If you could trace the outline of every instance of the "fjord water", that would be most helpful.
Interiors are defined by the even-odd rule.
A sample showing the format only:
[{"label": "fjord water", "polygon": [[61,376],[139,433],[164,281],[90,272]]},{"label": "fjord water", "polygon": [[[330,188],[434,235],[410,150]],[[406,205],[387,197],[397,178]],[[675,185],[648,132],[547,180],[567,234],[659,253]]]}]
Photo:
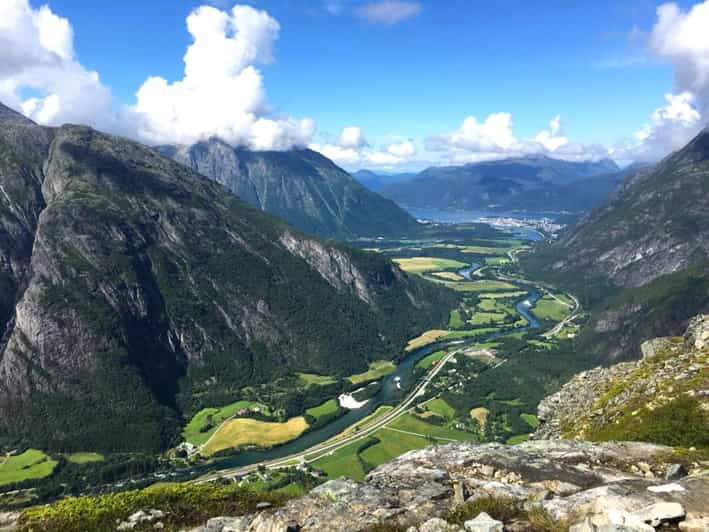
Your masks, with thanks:
[{"label": "fjord water", "polygon": [[[286,444],[265,450],[247,450],[215,461],[206,466],[204,470],[210,470],[240,467],[285,457],[306,451],[310,448],[331,438],[372,413],[378,406],[401,396],[401,390],[396,386],[399,378],[403,390],[410,390],[413,386],[413,367],[423,357],[445,346],[441,343],[435,343],[414,350],[399,362],[395,371],[381,379],[381,389],[362,408],[350,411],[341,417],[322,427],[314,430]],[[539,327],[539,322],[529,311],[540,297],[537,291],[533,288],[515,304],[516,309],[527,321],[527,325],[460,341],[460,345],[488,341],[521,330]],[[472,263],[466,270],[471,271],[477,266]]]}]

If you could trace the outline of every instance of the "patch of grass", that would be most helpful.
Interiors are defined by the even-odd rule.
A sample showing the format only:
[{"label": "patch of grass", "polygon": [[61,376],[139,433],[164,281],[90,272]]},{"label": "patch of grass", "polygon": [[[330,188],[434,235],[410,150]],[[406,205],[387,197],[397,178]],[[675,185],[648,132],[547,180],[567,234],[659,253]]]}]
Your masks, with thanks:
[{"label": "patch of grass", "polygon": [[497,400],[501,403],[510,406],[522,406],[522,401],[518,398],[514,398],[516,399],[502,400]]},{"label": "patch of grass", "polygon": [[396,366],[393,362],[385,360],[377,360],[379,361],[374,361],[369,364],[369,370],[359,374],[352,375],[346,378],[353,384],[358,384],[369,381],[378,379],[393,372],[396,368]]},{"label": "patch of grass", "polygon": [[539,320],[546,320],[561,321],[568,315],[570,310],[568,306],[554,299],[550,295],[546,295],[537,301],[532,310],[532,312]]},{"label": "patch of grass", "polygon": [[459,310],[455,309],[450,312],[448,327],[454,329],[462,327],[466,324],[465,323],[462,318]]},{"label": "patch of grass", "polygon": [[435,425],[426,422],[417,417],[410,414],[404,414],[387,425],[388,427],[430,437],[431,438],[445,440],[473,440],[477,437],[470,433],[449,428]]},{"label": "patch of grass", "polygon": [[709,414],[696,398],[685,395],[681,395],[670,402],[651,411],[644,410],[634,415],[628,412],[611,424],[592,428],[589,434],[590,439],[601,441],[641,441],[681,447],[695,447],[699,449],[709,449]]},{"label": "patch of grass", "polygon": [[497,332],[501,329],[497,328],[491,328],[482,328],[471,330],[451,331],[441,338],[444,340],[453,340],[463,338],[483,336]]},{"label": "patch of grass", "polygon": [[190,421],[184,429],[182,433],[183,438],[188,442],[194,445],[202,445],[212,436],[222,422],[238,413],[241,409],[248,408],[253,404],[249,401],[238,401],[219,408],[206,408],[199,411]]},{"label": "patch of grass", "polygon": [[0,485],[13,483],[31,479],[38,479],[46,477],[52,474],[58,461],[52,459],[41,451],[33,449],[29,449],[18,455],[9,456],[0,466]]},{"label": "patch of grass", "polygon": [[65,498],[49,505],[30,508],[21,513],[19,532],[59,531],[66,532],[106,532],[115,530],[117,521],[125,520],[137,510],[156,509],[166,513],[162,520],[168,530],[176,530],[200,524],[215,515],[234,516],[254,512],[259,502],[269,502],[275,507],[282,505],[289,498],[283,494],[266,492],[260,493],[231,484],[225,485],[214,483],[186,484],[163,484],[138,490],[103,495]]},{"label": "patch of grass", "polygon": [[78,452],[65,455],[66,459],[72,463],[81,464],[103,461],[104,459],[103,455],[98,453],[88,452]]},{"label": "patch of grass", "polygon": [[342,432],[341,435],[346,435],[350,434],[367,426],[377,419],[389,412],[394,408],[388,405],[382,405],[377,408],[373,413],[366,417],[361,420],[355,425],[349,427]]},{"label": "patch of grass", "polygon": [[426,369],[430,368],[434,363],[436,363],[446,355],[447,351],[443,350],[439,350],[432,353],[424,357],[415,364],[416,368]]},{"label": "patch of grass", "polygon": [[455,409],[449,405],[446,401],[440,398],[437,398],[429,401],[425,404],[425,408],[429,411],[449,420],[453,419],[455,416]]},{"label": "patch of grass", "polygon": [[519,290],[517,291],[502,292],[492,293],[483,293],[479,294],[479,299],[510,299],[519,297],[525,295],[527,292]]},{"label": "patch of grass", "polygon": [[539,424],[539,422],[536,416],[532,414],[527,413],[523,413],[519,416],[533,429],[534,429],[538,428]]},{"label": "patch of grass", "polygon": [[433,247],[457,249],[462,253],[486,255],[498,255],[517,248],[521,246],[521,241],[517,240],[490,240],[484,243],[490,242],[491,246],[479,245],[466,245],[444,244],[439,244]]},{"label": "patch of grass", "polygon": [[495,325],[499,324],[504,323],[508,315],[502,313],[480,312],[475,312],[470,322],[473,325]]},{"label": "patch of grass", "polygon": [[486,257],[485,260],[486,264],[491,265],[496,265],[507,264],[511,261],[508,257],[504,256],[496,256],[492,257]]},{"label": "patch of grass", "polygon": [[528,440],[529,438],[529,434],[519,434],[510,437],[506,440],[506,444],[511,445],[513,445],[521,443]]},{"label": "patch of grass", "polygon": [[411,434],[402,433],[385,429],[380,429],[372,435],[380,441],[378,443],[365,449],[361,454],[362,459],[371,465],[376,466],[387,462],[409,451],[426,447],[432,443],[429,439]]},{"label": "patch of grass", "polygon": [[473,519],[482,512],[486,513],[494,519],[507,523],[513,520],[525,518],[526,514],[519,503],[515,499],[504,497],[487,496],[478,498],[465,504],[457,506],[444,515],[443,518],[450,523],[462,526],[465,521]]},{"label": "patch of grass", "polygon": [[526,513],[526,519],[531,525],[532,530],[540,532],[567,532],[574,523],[575,521],[573,516],[567,519],[559,521],[554,520],[543,508],[537,507],[533,507],[528,511]]},{"label": "patch of grass", "polygon": [[427,345],[436,341],[441,337],[449,333],[449,331],[445,330],[433,329],[423,333],[417,337],[410,340],[409,341],[405,349],[406,351],[410,351]]},{"label": "patch of grass", "polygon": [[506,291],[514,290],[518,288],[517,286],[505,281],[491,280],[481,280],[479,281],[473,281],[454,283],[448,284],[449,287],[459,291],[470,292],[492,292],[505,290]]},{"label": "patch of grass", "polygon": [[459,274],[455,272],[447,271],[443,271],[441,272],[434,272],[429,275],[431,275],[438,278],[450,281],[460,281],[465,278]]},{"label": "patch of grass", "polygon": [[357,480],[364,480],[365,472],[361,462],[358,457],[357,452],[362,442],[356,441],[330,454],[324,456],[312,462],[313,467],[323,471],[331,478],[347,477]]},{"label": "patch of grass", "polygon": [[528,344],[533,346],[536,347],[544,349],[551,349],[555,347],[555,344],[535,339],[529,339]]},{"label": "patch of grass", "polygon": [[309,426],[303,416],[294,417],[283,423],[262,421],[248,418],[234,418],[223,423],[202,449],[202,454],[209,455],[222,450],[248,445],[256,445],[262,447],[269,447],[290,441],[300,436]]},{"label": "patch of grass", "polygon": [[299,379],[307,386],[317,386],[333,384],[338,381],[335,377],[331,376],[320,375],[308,373],[297,373]]},{"label": "patch of grass", "polygon": [[466,263],[454,260],[431,257],[414,257],[410,258],[397,258],[392,260],[398,264],[400,268],[407,272],[414,273],[421,273],[435,271],[439,270],[458,269],[466,267]]},{"label": "patch of grass", "polygon": [[320,405],[306,410],[306,413],[316,419],[316,420],[324,416],[329,416],[336,413],[339,409],[339,402],[335,399],[331,399],[326,401]]},{"label": "patch of grass", "polygon": [[272,490],[276,493],[280,493],[289,497],[300,497],[306,494],[307,492],[306,488],[302,484],[293,482],[279,488]]}]

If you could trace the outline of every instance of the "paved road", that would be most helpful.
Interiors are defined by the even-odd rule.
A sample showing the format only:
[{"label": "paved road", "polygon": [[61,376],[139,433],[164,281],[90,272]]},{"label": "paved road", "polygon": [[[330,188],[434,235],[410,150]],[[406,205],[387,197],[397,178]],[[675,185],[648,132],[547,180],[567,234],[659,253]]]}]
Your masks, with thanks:
[{"label": "paved road", "polygon": [[[576,297],[571,294],[566,294],[574,300],[574,305],[571,313],[563,320],[556,325],[551,329],[542,335],[543,337],[548,338],[556,334],[567,324],[575,319],[579,314],[580,308],[580,304]],[[551,295],[556,299],[556,296]]]},{"label": "paved road", "polygon": [[241,467],[219,470],[198,478],[195,482],[205,482],[221,478],[230,478],[239,477],[254,471],[260,466],[271,468],[281,467],[288,463],[295,461],[307,461],[306,456],[315,455],[310,461],[319,458],[324,455],[334,452],[353,442],[364,438],[380,429],[400,415],[410,407],[416,401],[417,397],[423,394],[428,386],[449,360],[462,350],[455,350],[445,355],[428,373],[407,396],[405,400],[389,412],[377,419],[370,425],[352,434],[334,441],[330,440],[316,445],[304,451],[281,458]]}]

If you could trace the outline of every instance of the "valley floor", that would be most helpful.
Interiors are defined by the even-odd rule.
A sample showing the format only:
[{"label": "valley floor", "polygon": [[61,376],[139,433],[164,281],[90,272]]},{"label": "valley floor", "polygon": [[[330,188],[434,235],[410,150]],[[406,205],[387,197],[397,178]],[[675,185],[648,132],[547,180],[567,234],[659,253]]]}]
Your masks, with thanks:
[{"label": "valley floor", "polygon": [[[200,479],[247,477],[260,467],[280,468],[304,463],[332,478],[343,476],[360,479],[371,469],[407,451],[450,441],[497,441],[512,444],[522,442],[537,426],[536,403],[577,369],[567,354],[577,332],[580,309],[574,296],[525,278],[519,269],[516,254],[527,248],[526,242],[515,237],[499,235],[494,238],[470,238],[468,226],[459,229],[464,238],[436,238],[417,240],[377,241],[372,251],[390,256],[406,271],[457,291],[460,295],[458,306],[450,310],[449,327],[425,332],[410,341],[403,359],[411,365],[410,378],[387,382],[386,375],[395,369],[391,364],[375,363],[368,373],[348,377],[349,382],[360,385],[373,381],[401,389],[382,397],[380,392],[372,398],[389,405],[385,411],[383,406],[328,439],[294,453],[246,465],[218,470]],[[308,376],[309,391],[323,383],[332,384],[333,376]],[[541,368],[529,372],[537,363]]]},{"label": "valley floor", "polygon": [[[368,370],[345,378],[304,372],[263,385],[244,388],[238,401],[201,410],[195,414],[183,430],[184,443],[167,454],[172,464],[155,468],[136,478],[148,483],[171,477],[170,470],[181,469],[177,479],[199,472],[200,479],[241,478],[241,485],[269,486],[298,491],[303,489],[302,478],[284,486],[280,473],[263,474],[264,466],[274,470],[298,466],[330,478],[345,476],[360,480],[371,469],[408,451],[436,443],[463,441],[520,443],[537,427],[536,404],[574,373],[586,367],[572,356],[581,311],[574,296],[526,278],[519,268],[517,254],[529,248],[525,240],[500,232],[491,235],[489,226],[463,225],[431,227],[424,238],[360,242],[363,248],[391,257],[404,271],[456,291],[458,304],[450,309],[447,327],[420,333],[394,361],[372,361]],[[24,469],[11,468],[14,458],[0,465],[0,485],[44,477],[51,478],[57,461],[45,456]],[[77,467],[106,467],[99,454],[97,460]],[[109,489],[129,487],[132,483],[120,482],[105,486]],[[292,406],[295,397],[305,397],[297,408]]]}]

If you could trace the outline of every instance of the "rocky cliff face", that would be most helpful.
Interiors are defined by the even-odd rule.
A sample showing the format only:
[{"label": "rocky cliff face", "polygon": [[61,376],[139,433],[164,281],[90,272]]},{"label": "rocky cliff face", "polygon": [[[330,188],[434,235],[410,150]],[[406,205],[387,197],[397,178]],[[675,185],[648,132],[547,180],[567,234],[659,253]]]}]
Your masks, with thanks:
[{"label": "rocky cliff face", "polygon": [[600,367],[579,374],[562,387],[560,391],[542,401],[537,414],[542,424],[533,437],[542,439],[555,438],[606,439],[641,439],[686,446],[709,447],[709,315],[701,315],[692,319],[684,337],[655,338],[642,343],[643,360],[623,363],[604,368]]},{"label": "rocky cliff face", "polygon": [[0,323],[0,436],[25,437],[37,445],[52,449],[156,450],[170,443],[179,429],[183,408],[194,409],[204,402],[218,404],[233,397],[241,386],[267,381],[278,373],[308,370],[325,374],[348,374],[365,369],[371,357],[390,357],[421,329],[442,319],[448,294],[409,277],[381,257],[317,241],[235,198],[219,185],[144,146],[76,125],[46,130],[0,106],[5,121],[0,128]]},{"label": "rocky cliff face", "polygon": [[594,213],[576,227],[574,231],[558,245],[559,256],[551,267],[560,274],[571,271],[609,278],[616,284],[626,287],[640,287],[660,276],[683,270],[709,256],[709,130],[705,130],[681,150],[671,155],[654,167],[636,174],[628,180],[612,201]]},{"label": "rocky cliff face", "polygon": [[232,147],[216,138],[189,146],[158,146],[158,150],[223,185],[245,201],[265,211],[285,219],[303,231],[321,236],[348,239],[363,236],[400,236],[416,230],[417,224],[414,219],[394,203],[365,188],[351,176],[322,155],[310,150],[294,150],[286,152],[255,152]]},{"label": "rocky cliff face", "polygon": [[639,357],[638,347],[642,341],[663,334],[681,334],[692,316],[709,311],[709,130],[705,130],[685,147],[651,168],[642,169],[628,178],[622,187],[608,203],[582,220],[559,242],[543,247],[525,259],[526,266],[538,276],[563,284],[578,295],[591,318],[580,339],[579,350],[592,353],[607,362]]},{"label": "rocky cliff face", "polygon": [[681,530],[701,531],[709,524],[709,472],[703,464],[672,465],[674,458],[671,448],[641,443],[594,443],[567,441],[531,441],[515,446],[459,442],[410,452],[370,472],[363,483],[343,479],[330,481],[316,488],[306,496],[289,502],[283,508],[235,518],[214,518],[194,532],[264,532],[310,530],[334,531],[399,530],[410,532],[458,532],[535,531],[572,530],[576,532],[610,531],[642,532],[679,526]]}]

